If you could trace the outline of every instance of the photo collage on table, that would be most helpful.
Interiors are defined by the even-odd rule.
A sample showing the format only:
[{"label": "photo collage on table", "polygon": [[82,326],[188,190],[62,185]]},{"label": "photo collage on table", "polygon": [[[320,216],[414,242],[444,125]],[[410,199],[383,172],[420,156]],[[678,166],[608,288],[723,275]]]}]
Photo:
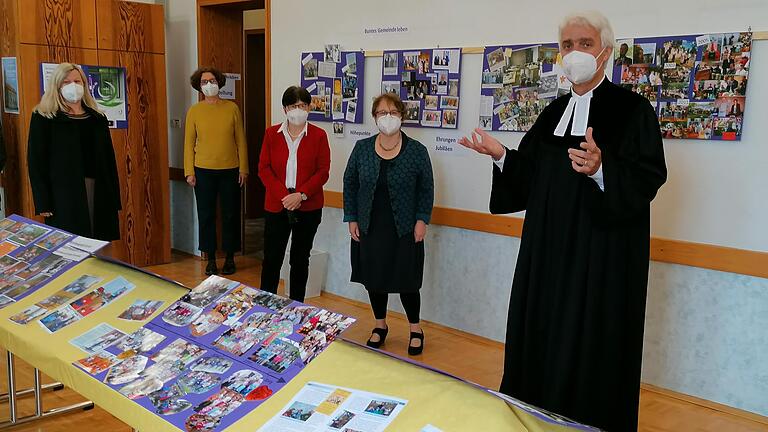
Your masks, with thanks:
[{"label": "photo collage on table", "polygon": [[0,309],[5,307],[27,296],[43,286],[52,279],[70,268],[86,257],[87,253],[76,251],[68,245],[76,236],[60,231],[21,217],[14,215],[0,221]]},{"label": "photo collage on table", "polygon": [[345,123],[362,124],[365,114],[361,103],[358,107],[358,103],[363,100],[364,78],[364,53],[360,51],[341,51],[340,45],[326,45],[323,52],[305,52],[301,54],[302,64],[301,85],[310,93],[311,99],[309,121],[333,121],[334,136],[343,136]]},{"label": "photo collage on table", "polygon": [[402,50],[383,51],[381,93],[393,93],[399,95],[405,106],[405,111],[402,115],[402,126],[407,127],[422,127],[456,129],[458,124],[460,95],[461,49],[457,48]]},{"label": "photo collage on table", "polygon": [[[123,276],[119,276],[108,283],[99,286],[85,295],[62,306],[51,313],[40,319],[39,323],[47,332],[52,333],[56,332],[69,325],[95,312],[119,298],[134,289],[135,285],[127,280]],[[13,316],[11,320],[20,324],[22,319],[16,320],[17,316]],[[20,314],[27,315],[31,315],[25,310]],[[45,302],[52,298],[50,297],[42,302]],[[37,303],[35,306],[40,307]]]},{"label": "photo collage on table", "polygon": [[479,122],[478,127],[490,131],[506,131],[525,132],[529,130],[546,106],[556,98],[570,91],[570,83],[564,76],[558,63],[559,50],[557,44],[489,46],[484,49]]},{"label": "photo collage on table", "polygon": [[156,414],[162,416],[181,430],[193,431],[222,430],[245,415],[279,390],[354,322],[353,318],[304,304],[216,276],[211,276],[137,331],[118,339],[110,327],[98,327],[71,342],[89,355],[74,363],[112,388]]},{"label": "photo collage on table", "polygon": [[751,54],[752,34],[748,32],[646,38],[624,39],[616,41],[613,69],[613,82],[646,97],[656,109],[663,137],[675,139],[739,140],[742,132]]}]

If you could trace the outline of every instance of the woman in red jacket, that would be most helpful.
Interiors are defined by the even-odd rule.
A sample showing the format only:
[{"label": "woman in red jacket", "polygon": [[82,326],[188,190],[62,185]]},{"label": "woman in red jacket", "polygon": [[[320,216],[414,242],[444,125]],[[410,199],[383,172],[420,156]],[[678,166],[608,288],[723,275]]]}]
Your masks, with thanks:
[{"label": "woman in red jacket", "polygon": [[326,131],[307,122],[311,97],[306,89],[292,85],[283,93],[282,102],[287,120],[266,130],[259,162],[259,176],[266,188],[265,207],[264,257],[261,276],[261,289],[276,294],[279,281],[279,275],[288,241],[292,233],[292,242],[290,254],[290,298],[303,303],[308,275],[310,254],[316,232],[321,220],[323,204],[323,186],[329,178],[330,162],[330,150]]}]

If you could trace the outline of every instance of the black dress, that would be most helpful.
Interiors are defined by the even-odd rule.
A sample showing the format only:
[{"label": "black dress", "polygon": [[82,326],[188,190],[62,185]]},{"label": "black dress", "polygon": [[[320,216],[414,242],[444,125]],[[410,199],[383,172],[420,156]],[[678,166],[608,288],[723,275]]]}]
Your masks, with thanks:
[{"label": "black dress", "polygon": [[367,235],[360,235],[360,242],[351,240],[352,281],[363,284],[367,290],[377,293],[408,293],[417,292],[422,286],[424,262],[424,242],[416,242],[412,232],[398,238],[388,186],[387,171],[390,165],[402,152],[407,142],[403,141],[400,153],[391,160],[381,159],[379,175],[374,195],[370,225]]}]

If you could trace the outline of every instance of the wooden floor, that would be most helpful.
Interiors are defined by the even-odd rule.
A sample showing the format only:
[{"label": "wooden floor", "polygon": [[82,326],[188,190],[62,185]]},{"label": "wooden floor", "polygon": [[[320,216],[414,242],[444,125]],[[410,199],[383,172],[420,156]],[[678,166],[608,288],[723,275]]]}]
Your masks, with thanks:
[{"label": "wooden floor", "polygon": [[[727,407],[721,410],[692,401],[650,388],[645,388],[641,391],[639,432],[768,432],[768,420],[757,416],[733,414]],[[417,360],[488,387],[496,387],[500,381],[503,352],[502,344],[441,326],[424,322],[425,352]],[[132,429],[98,407],[87,412],[75,413],[15,427],[12,431],[59,432],[69,432],[73,430],[128,431]],[[345,333],[345,337],[362,343],[367,339],[373,324],[373,318],[368,306],[331,295],[324,295],[318,298],[310,299],[306,302],[356,317],[358,321]],[[193,257],[174,253],[173,263],[149,268],[149,270],[192,287],[204,279],[204,263]],[[391,329],[384,348],[399,355],[407,355],[408,322],[402,315],[392,314],[388,322]],[[231,278],[253,286],[259,286],[260,260],[250,257],[237,257],[238,272]],[[68,388],[45,395],[44,409],[75,403],[83,399]],[[32,379],[31,369],[21,361],[16,361],[20,388],[30,386]],[[20,405],[22,415],[34,412],[32,399],[22,399]],[[0,370],[5,377],[5,360]],[[0,379],[3,392],[6,384],[4,379]],[[0,404],[0,409],[7,409],[7,404]]]}]

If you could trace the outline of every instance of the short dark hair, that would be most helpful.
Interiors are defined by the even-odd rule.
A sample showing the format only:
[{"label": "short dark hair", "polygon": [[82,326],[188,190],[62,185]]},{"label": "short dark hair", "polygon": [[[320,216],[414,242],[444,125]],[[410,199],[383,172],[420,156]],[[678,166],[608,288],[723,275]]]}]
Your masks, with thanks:
[{"label": "short dark hair", "polygon": [[381,102],[387,101],[394,105],[397,110],[403,115],[405,111],[405,105],[402,101],[399,96],[393,93],[386,92],[378,96],[373,100],[373,104],[372,108],[371,113],[374,118],[376,117],[376,113],[378,106]]},{"label": "short dark hair", "polygon": [[282,98],[282,105],[284,108],[297,103],[300,101],[305,103],[310,106],[311,102],[311,97],[309,92],[305,88],[298,86],[289,86],[284,92]]},{"label": "short dark hair", "polygon": [[190,83],[193,88],[199,92],[201,91],[200,83],[202,75],[205,73],[209,73],[213,74],[218,84],[219,88],[223,88],[226,83],[226,76],[218,70],[214,68],[210,67],[201,67],[196,70],[190,77]]}]

